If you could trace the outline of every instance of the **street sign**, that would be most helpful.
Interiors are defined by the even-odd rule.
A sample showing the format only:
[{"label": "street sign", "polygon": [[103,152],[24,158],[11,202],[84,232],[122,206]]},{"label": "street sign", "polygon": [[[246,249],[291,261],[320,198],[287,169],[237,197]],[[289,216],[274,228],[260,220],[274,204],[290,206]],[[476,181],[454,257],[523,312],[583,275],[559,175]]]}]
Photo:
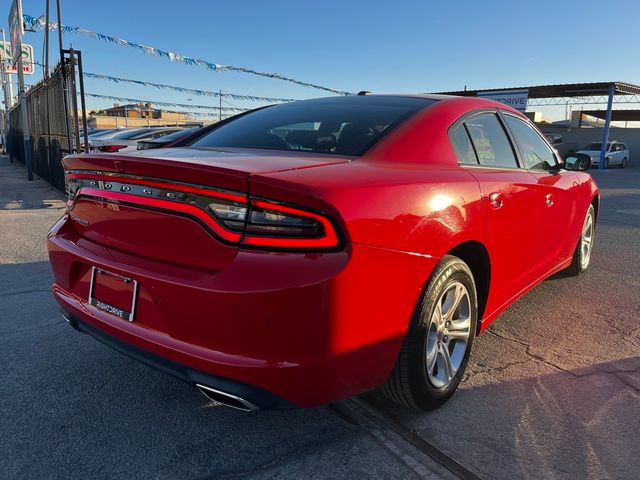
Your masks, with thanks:
[{"label": "street sign", "polygon": [[[11,47],[9,42],[0,42],[0,59],[4,67],[4,72],[10,74],[17,74],[18,71],[17,66],[17,62],[15,63],[11,61]],[[34,74],[34,51],[32,46],[27,44],[22,44],[23,73],[29,75]]]},{"label": "street sign", "polygon": [[23,17],[21,0],[13,0],[10,9],[8,20],[10,31],[10,42],[12,47],[11,54],[12,63],[17,63],[18,57],[21,53],[19,47],[24,31]]},{"label": "street sign", "polygon": [[523,112],[526,110],[528,95],[528,89],[524,89],[520,90],[510,90],[496,91],[478,92],[476,96],[500,102]]}]

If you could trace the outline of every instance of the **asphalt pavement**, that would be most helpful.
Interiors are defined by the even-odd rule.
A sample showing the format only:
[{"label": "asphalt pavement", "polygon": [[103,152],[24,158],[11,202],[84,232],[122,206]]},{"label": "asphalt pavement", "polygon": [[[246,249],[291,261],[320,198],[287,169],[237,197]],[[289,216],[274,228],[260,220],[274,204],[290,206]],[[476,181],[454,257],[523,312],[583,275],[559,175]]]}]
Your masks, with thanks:
[{"label": "asphalt pavement", "polygon": [[[0,471],[3,478],[420,478],[452,477],[436,463],[381,426],[364,422],[330,406],[315,409],[245,413],[215,406],[191,387],[113,351],[89,337],[73,331],[60,316],[48,289],[52,281],[43,237],[62,212],[65,200],[43,181],[25,182],[23,169],[0,158],[0,397],[2,401]],[[395,406],[374,392],[361,397],[484,479],[541,478],[638,478],[640,466],[640,169],[593,172],[603,194],[592,266],[581,278],[551,278],[508,309],[476,342],[466,378],[450,402],[435,412],[417,414]]]},{"label": "asphalt pavement", "polygon": [[544,282],[510,307],[476,340],[466,378],[453,398],[439,410],[426,414],[416,414],[394,406],[379,395],[366,395],[376,406],[484,479],[638,479],[640,473],[640,168],[591,172],[601,189],[602,197],[591,266],[584,276],[569,278],[558,275]]},{"label": "asphalt pavement", "polygon": [[70,328],[61,316],[49,290],[53,280],[44,243],[47,231],[63,213],[65,199],[42,180],[27,183],[24,169],[0,157],[0,398],[2,402],[0,430],[0,478],[15,479],[117,478],[122,479],[219,479],[240,478],[263,479],[279,478],[332,479],[373,478],[434,479],[448,476],[437,464],[376,426],[365,428],[330,406],[313,409],[246,413],[215,405],[190,386],[143,365]]}]

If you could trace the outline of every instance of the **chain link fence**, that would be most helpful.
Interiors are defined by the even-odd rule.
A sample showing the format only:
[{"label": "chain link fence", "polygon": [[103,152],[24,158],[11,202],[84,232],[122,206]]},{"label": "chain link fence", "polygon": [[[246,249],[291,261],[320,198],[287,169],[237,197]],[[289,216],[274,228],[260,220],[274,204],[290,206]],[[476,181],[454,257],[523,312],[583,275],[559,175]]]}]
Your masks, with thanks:
[{"label": "chain link fence", "polygon": [[[68,154],[80,151],[74,140],[78,138],[77,131],[79,123],[77,109],[73,108],[76,103],[75,83],[71,79],[74,73],[68,64],[64,69],[59,63],[48,78],[41,81],[28,90],[26,99],[33,164],[33,172],[59,190],[64,192],[65,187],[63,167],[61,161]],[[9,153],[13,158],[25,164],[21,118],[21,106],[19,102],[9,113]],[[64,89],[65,82],[67,87],[66,91],[69,108],[69,123],[65,114]]]}]

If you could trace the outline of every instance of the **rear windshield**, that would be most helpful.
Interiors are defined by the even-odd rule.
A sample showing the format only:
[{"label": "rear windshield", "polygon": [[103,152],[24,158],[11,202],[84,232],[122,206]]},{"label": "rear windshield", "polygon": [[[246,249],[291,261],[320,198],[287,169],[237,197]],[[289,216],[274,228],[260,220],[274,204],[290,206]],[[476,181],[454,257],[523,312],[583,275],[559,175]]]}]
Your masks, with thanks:
[{"label": "rear windshield", "polygon": [[88,135],[93,138],[101,137],[106,135],[117,131],[117,129],[110,129],[106,130],[102,130],[97,132],[88,132]]},{"label": "rear windshield", "polygon": [[156,141],[164,143],[169,143],[175,141],[192,134],[198,129],[196,128],[187,128],[185,129],[176,131],[168,134],[156,140]]},{"label": "rear windshield", "polygon": [[114,138],[124,140],[134,140],[141,139],[144,137],[149,137],[154,134],[158,134],[160,136],[176,131],[176,129],[170,129],[170,130],[159,128],[144,128],[138,129],[129,130],[115,136]]},{"label": "rear windshield", "polygon": [[136,128],[134,129],[125,129],[123,132],[116,135],[113,137],[115,138],[124,140],[135,139],[140,136],[142,136],[152,130],[151,129],[145,128]]},{"label": "rear windshield", "polygon": [[389,131],[410,116],[434,103],[433,99],[387,96],[350,96],[295,102],[272,106],[249,113],[215,129],[192,144],[193,147],[224,147],[255,148],[348,155],[361,155]]}]

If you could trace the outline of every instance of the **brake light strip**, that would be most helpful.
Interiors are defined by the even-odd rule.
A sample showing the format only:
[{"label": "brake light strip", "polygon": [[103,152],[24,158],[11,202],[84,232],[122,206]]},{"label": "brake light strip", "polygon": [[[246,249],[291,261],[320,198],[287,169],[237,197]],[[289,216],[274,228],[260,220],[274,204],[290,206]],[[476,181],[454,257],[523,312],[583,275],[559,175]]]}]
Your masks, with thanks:
[{"label": "brake light strip", "polygon": [[83,187],[78,192],[76,198],[86,196],[130,203],[133,205],[142,205],[155,208],[182,213],[196,218],[206,224],[215,233],[225,240],[236,243],[240,241],[241,234],[228,231],[215,221],[215,219],[199,208],[193,205],[189,204],[154,198],[141,197],[141,196],[105,190]]}]

